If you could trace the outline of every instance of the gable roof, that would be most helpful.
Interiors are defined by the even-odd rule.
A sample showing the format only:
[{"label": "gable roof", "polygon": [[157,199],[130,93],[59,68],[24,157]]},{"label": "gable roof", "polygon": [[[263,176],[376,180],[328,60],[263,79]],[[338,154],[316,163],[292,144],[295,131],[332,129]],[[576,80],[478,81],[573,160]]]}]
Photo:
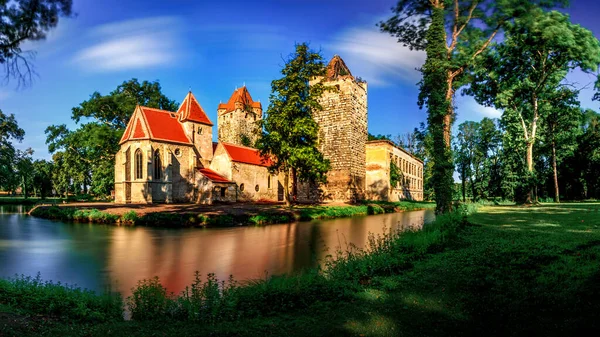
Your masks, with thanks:
[{"label": "gable roof", "polygon": [[235,103],[241,103],[244,107],[249,106],[253,108],[257,108],[262,109],[262,106],[260,102],[254,102],[250,94],[245,85],[240,88],[235,90],[227,103],[220,103],[218,107],[219,110],[223,109],[227,110],[224,112],[230,112],[235,110]]},{"label": "gable roof", "polygon": [[119,143],[119,145],[129,140],[145,139],[185,144],[192,145],[184,130],[183,126],[179,121],[175,113],[158,109],[138,106],[134,112]]},{"label": "gable roof", "polygon": [[243,146],[235,145],[230,143],[220,142],[232,161],[237,162],[254,165],[269,167],[273,162],[269,159],[262,158],[258,149]]},{"label": "gable roof", "polygon": [[198,168],[198,171],[203,175],[210,180],[214,182],[223,183],[234,183],[216,172],[208,168]]},{"label": "gable roof", "polygon": [[214,125],[210,120],[201,106],[190,90],[186,96],[179,108],[177,112],[180,117],[180,122],[190,121],[205,124],[210,126]]}]

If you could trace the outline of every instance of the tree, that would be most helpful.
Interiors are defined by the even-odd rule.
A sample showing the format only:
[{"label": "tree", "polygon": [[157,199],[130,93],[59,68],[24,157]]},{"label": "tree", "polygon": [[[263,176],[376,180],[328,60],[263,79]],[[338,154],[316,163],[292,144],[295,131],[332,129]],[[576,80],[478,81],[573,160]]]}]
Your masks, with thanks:
[{"label": "tree", "polygon": [[489,50],[481,67],[474,72],[474,81],[467,92],[474,94],[479,103],[505,110],[502,119],[513,138],[515,132],[519,132],[525,152],[526,170],[523,192],[518,196],[521,202],[533,203],[533,186],[535,178],[534,165],[534,147],[539,136],[539,129],[547,126],[548,116],[544,113],[551,110],[542,108],[544,104],[555,105],[570,96],[566,91],[561,91],[565,84],[564,80],[569,71],[578,68],[587,72],[595,71],[600,61],[600,44],[590,31],[578,25],[572,24],[566,15],[556,11],[546,12],[538,9],[531,12],[529,16],[519,18],[507,26],[504,42]]},{"label": "tree", "polygon": [[22,50],[22,44],[27,41],[43,40],[49,30],[57,26],[60,17],[71,16],[72,0],[14,0],[10,1],[0,1],[0,65],[4,66],[5,80],[16,79],[19,85],[26,85],[31,82],[33,71],[30,62],[33,56],[33,52]]},{"label": "tree", "polygon": [[453,184],[452,174],[454,170],[451,152],[451,128],[454,117],[453,99],[455,91],[466,83],[466,71],[475,65],[481,53],[485,51],[506,22],[527,13],[538,5],[551,6],[567,2],[543,0],[532,1],[512,0],[400,0],[392,10],[394,15],[386,21],[379,23],[381,30],[397,37],[398,41],[411,49],[424,50],[427,56],[422,70],[423,78],[420,84],[419,106],[426,105],[428,110],[428,123],[436,152],[432,158],[433,182],[436,195],[436,212],[441,213],[450,211],[452,203]]},{"label": "tree", "polygon": [[32,183],[35,194],[41,198],[41,199],[45,199],[52,191],[52,179],[53,163],[49,161],[43,160],[37,160],[33,162],[33,174]]},{"label": "tree", "polygon": [[17,150],[14,165],[16,169],[15,175],[18,179],[19,185],[21,187],[23,196],[28,199],[30,193],[32,189],[33,181],[33,161],[32,156],[34,151],[30,148],[29,148],[25,150]]},{"label": "tree", "polygon": [[[471,121],[466,121],[458,126],[458,133],[455,144],[455,160],[460,179],[461,179],[461,186],[463,202],[466,202],[466,195],[467,181],[470,180],[471,187],[474,187],[472,175],[474,156],[474,152],[477,147],[477,139],[480,126],[479,123]],[[472,198],[476,197],[475,192],[473,190]]]},{"label": "tree", "polygon": [[[66,193],[70,191],[88,193],[88,187],[95,195],[109,195],[114,186],[114,175],[115,155],[119,148],[119,141],[132,114],[137,104],[169,111],[177,111],[178,104],[164,95],[158,82],[143,81],[141,84],[136,78],[124,82],[107,95],[102,95],[98,92],[94,92],[89,100],[82,102],[79,106],[72,109],[72,119],[79,124],[83,118],[93,121],[82,124],[75,130],[70,130],[64,125],[53,125],[46,128],[47,141],[49,152],[55,155],[55,164],[54,169],[61,171],[54,174],[55,188],[62,193]],[[57,157],[58,152],[62,154]]]},{"label": "tree", "polygon": [[307,44],[297,44],[295,53],[289,56],[282,71],[283,77],[272,82],[272,91],[266,117],[259,121],[262,131],[257,143],[257,147],[263,156],[267,156],[272,159],[271,172],[283,172],[285,177],[284,192],[286,203],[290,205],[289,178],[291,174],[292,186],[292,198],[296,201],[298,180],[310,183],[326,183],[326,174],[329,169],[329,161],[325,159],[318,149],[318,125],[313,117],[313,112],[322,110],[319,100],[326,88],[320,81],[310,82],[325,75],[325,67],[322,56],[318,53],[310,50]]},{"label": "tree", "polygon": [[15,181],[14,166],[16,151],[11,141],[22,141],[24,134],[24,130],[19,127],[14,115],[6,115],[0,109],[0,189],[13,191],[18,183]]}]

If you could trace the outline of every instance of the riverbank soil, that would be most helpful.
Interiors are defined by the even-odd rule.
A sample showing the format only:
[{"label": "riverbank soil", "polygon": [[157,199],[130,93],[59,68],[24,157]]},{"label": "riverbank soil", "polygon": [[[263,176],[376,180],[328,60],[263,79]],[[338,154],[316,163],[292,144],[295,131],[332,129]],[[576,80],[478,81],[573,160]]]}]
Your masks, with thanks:
[{"label": "riverbank soil", "polygon": [[180,322],[125,322],[84,325],[57,322],[32,325],[24,330],[22,322],[13,330],[9,320],[3,320],[0,335],[123,336],[197,336],[204,335],[257,336],[527,336],[599,335],[600,331],[600,211],[600,203],[571,203],[567,204],[548,204],[532,207],[498,206],[482,208],[468,219],[471,224],[461,231],[458,237],[439,251],[430,252],[406,270],[395,275],[375,278],[365,284],[365,288],[354,295],[352,301],[338,302],[318,302],[307,309],[289,314],[212,325]]}]

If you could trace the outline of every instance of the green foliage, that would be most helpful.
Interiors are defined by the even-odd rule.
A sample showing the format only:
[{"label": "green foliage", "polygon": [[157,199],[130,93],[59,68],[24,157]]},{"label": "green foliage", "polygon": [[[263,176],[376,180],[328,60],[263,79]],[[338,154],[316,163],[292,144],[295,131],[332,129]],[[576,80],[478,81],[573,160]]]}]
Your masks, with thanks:
[{"label": "green foliage", "polygon": [[394,187],[398,186],[398,183],[402,181],[403,176],[401,171],[396,164],[392,161],[390,164],[390,186]]},{"label": "green foliage", "polygon": [[138,215],[135,211],[131,210],[131,211],[126,212],[120,216],[122,217],[120,218],[122,222],[134,224],[138,221],[140,217]]},{"label": "green foliage", "polygon": [[24,43],[45,39],[47,33],[59,23],[59,17],[71,17],[72,0],[47,0],[43,1],[15,0],[0,2],[0,23],[2,21],[0,45],[0,65],[4,70],[6,80],[13,79],[17,81],[18,85],[28,85],[32,82],[33,68],[31,61],[35,52],[22,49]]},{"label": "green foliage", "polygon": [[383,207],[380,206],[376,204],[371,204],[367,206],[367,214],[369,215],[373,215],[382,214],[386,213],[386,212]]},{"label": "green foliage", "polygon": [[[313,113],[323,109],[318,100],[327,88],[320,82],[309,84],[317,77],[326,75],[322,56],[318,53],[310,50],[307,44],[297,44],[295,53],[290,56],[281,72],[283,77],[272,82],[272,92],[270,98],[270,102],[265,118],[259,121],[262,133],[257,142],[256,147],[260,150],[262,155],[269,156],[274,161],[269,170],[283,172],[287,174],[292,171],[292,185],[297,186],[297,180],[313,183],[326,182],[326,172],[330,169],[329,161],[318,151],[318,126],[313,117]],[[288,200],[288,184],[283,184],[286,191],[283,196]],[[292,192],[297,192],[295,187]]]},{"label": "green foliage", "polygon": [[7,115],[0,110],[0,190],[14,191],[17,187],[19,183],[15,173],[16,170],[15,165],[16,155],[17,153],[11,141],[22,141],[24,136],[24,130],[20,128],[13,114]]},{"label": "green foliage", "polygon": [[123,319],[123,303],[119,294],[108,292],[101,294],[71,286],[42,280],[39,274],[35,277],[17,276],[11,279],[0,279],[0,303],[18,310],[39,315],[44,315],[68,321],[96,322],[117,321]]},{"label": "green foliage", "polygon": [[392,141],[392,136],[388,134],[389,135],[381,135],[383,134],[374,135],[370,133],[368,133],[368,141],[377,140],[385,140]]}]

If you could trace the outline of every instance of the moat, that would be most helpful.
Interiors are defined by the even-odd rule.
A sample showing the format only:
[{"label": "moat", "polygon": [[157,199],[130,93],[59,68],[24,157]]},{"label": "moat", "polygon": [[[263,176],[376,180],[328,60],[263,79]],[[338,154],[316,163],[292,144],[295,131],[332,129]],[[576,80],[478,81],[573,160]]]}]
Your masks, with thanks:
[{"label": "moat", "polygon": [[141,227],[122,227],[107,225],[67,223],[36,218],[17,213],[27,211],[24,207],[0,206],[0,277],[11,277],[18,274],[35,276],[39,272],[43,279],[63,282],[98,291],[109,287],[127,296],[138,280],[158,276],[169,291],[178,292],[191,283],[196,270],[203,275],[213,272],[221,280],[232,275],[238,280],[263,278],[267,275],[291,273],[318,265],[341,246],[344,250],[350,243],[362,248],[367,241],[369,233],[380,234],[385,230],[418,228],[435,217],[433,210],[424,210],[371,216],[253,227],[198,229],[164,229]]}]

